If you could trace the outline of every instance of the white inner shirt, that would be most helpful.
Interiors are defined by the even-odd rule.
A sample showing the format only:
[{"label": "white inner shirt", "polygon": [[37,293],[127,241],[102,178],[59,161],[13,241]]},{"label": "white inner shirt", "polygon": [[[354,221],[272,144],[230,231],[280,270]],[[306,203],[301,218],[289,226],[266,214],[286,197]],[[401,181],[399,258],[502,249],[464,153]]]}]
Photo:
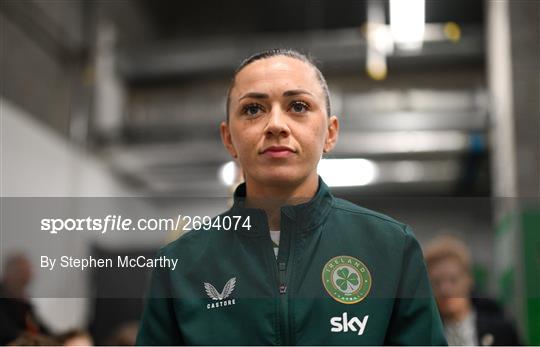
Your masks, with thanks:
[{"label": "white inner shirt", "polygon": [[275,256],[277,260],[277,258],[279,247],[280,230],[270,230],[270,236],[273,243],[273,247]]}]

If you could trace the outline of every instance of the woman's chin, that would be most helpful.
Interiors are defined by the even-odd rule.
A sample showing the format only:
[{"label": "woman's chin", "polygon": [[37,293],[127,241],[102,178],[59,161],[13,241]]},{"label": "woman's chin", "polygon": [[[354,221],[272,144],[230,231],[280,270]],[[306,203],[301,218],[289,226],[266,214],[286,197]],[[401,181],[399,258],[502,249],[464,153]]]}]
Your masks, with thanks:
[{"label": "woman's chin", "polygon": [[305,177],[305,176],[291,170],[274,170],[271,172],[267,172],[256,180],[260,182],[265,182],[266,185],[279,186],[285,186],[299,184]]}]

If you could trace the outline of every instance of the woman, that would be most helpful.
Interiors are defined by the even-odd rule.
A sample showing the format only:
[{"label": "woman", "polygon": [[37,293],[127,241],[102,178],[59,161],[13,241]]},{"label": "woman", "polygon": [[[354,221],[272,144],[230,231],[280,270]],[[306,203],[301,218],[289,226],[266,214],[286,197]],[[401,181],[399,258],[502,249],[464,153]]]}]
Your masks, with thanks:
[{"label": "woman", "polygon": [[[137,344],[264,345],[284,344],[319,345],[431,345],[446,344],[438,312],[432,296],[420,248],[409,227],[390,218],[334,197],[315,170],[323,153],[331,151],[337,140],[339,126],[338,117],[331,115],[327,84],[320,71],[303,55],[293,50],[271,50],[247,58],[236,71],[228,94],[227,121],[221,124],[222,140],[227,150],[242,168],[246,181],[235,190],[233,207],[215,219],[238,216],[242,220],[233,231],[223,231],[218,224],[209,231],[193,231],[159,250],[158,256],[179,257],[181,265],[175,271],[155,269],[138,336]],[[272,239],[279,245],[277,255],[272,250]]]}]

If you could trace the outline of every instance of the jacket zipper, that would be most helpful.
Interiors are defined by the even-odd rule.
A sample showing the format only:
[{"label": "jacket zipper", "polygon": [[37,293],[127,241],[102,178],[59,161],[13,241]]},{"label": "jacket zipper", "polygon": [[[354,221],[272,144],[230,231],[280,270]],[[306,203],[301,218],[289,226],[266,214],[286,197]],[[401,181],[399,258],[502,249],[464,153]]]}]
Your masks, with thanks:
[{"label": "jacket zipper", "polygon": [[285,345],[290,345],[287,337],[288,335],[288,323],[289,325],[288,316],[288,297],[286,277],[286,269],[287,265],[286,262],[278,262],[278,268],[279,274],[278,276],[279,280],[279,284],[278,291],[279,289],[280,312],[280,329],[281,343]]},{"label": "jacket zipper", "polygon": [[273,276],[275,281],[274,288],[276,288],[276,311],[277,319],[278,323],[279,335],[278,345],[284,345],[284,340],[283,331],[284,327],[282,315],[283,307],[283,300],[282,296],[286,293],[286,286],[281,287],[281,285],[285,276],[281,273],[287,269],[282,265],[278,265],[274,252],[270,235],[270,232],[268,232],[268,244],[271,246],[267,248],[270,251],[268,252],[273,271]]},{"label": "jacket zipper", "polygon": [[279,315],[280,341],[282,345],[291,345],[290,334],[291,336],[290,325],[289,292],[290,292],[289,288],[290,280],[288,274],[290,278],[291,259],[293,259],[294,241],[294,232],[287,233],[289,239],[284,241],[285,245],[283,245],[283,241],[280,241],[280,249],[285,246],[288,246],[289,250],[285,259],[281,258],[278,251],[278,261],[276,261],[272,247],[272,260],[275,265],[274,266],[277,273],[277,290],[279,298]]},{"label": "jacket zipper", "polygon": [[292,263],[294,259],[295,239],[295,232],[290,232],[289,241],[290,239],[289,247],[289,251],[288,258],[285,267],[289,269],[285,275],[286,281],[286,294],[285,292],[286,298],[286,311],[283,312],[286,318],[286,337],[287,345],[291,345],[293,343],[291,326],[292,314],[290,302],[291,292],[291,279],[293,270]]}]

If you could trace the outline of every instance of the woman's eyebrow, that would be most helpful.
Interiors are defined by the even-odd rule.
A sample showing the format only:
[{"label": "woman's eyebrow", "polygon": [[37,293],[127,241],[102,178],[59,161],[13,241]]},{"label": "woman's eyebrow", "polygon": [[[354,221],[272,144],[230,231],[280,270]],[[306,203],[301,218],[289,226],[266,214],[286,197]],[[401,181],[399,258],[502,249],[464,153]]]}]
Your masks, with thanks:
[{"label": "woman's eyebrow", "polygon": [[262,99],[269,98],[269,95],[264,93],[254,92],[250,92],[243,95],[243,96],[238,99],[238,101],[239,101],[245,98],[249,98]]},{"label": "woman's eyebrow", "polygon": [[[256,92],[250,92],[245,94],[237,100],[239,101],[245,98],[249,98],[262,99],[269,98],[269,95],[264,93]],[[284,92],[283,95],[284,97],[288,97],[303,94],[307,94],[313,96],[313,94],[303,89],[295,89],[293,90],[289,90]]]},{"label": "woman's eyebrow", "polygon": [[289,90],[284,92],[283,95],[285,97],[293,96],[301,94],[307,94],[313,96],[314,96],[313,94],[303,89],[296,89],[292,90]]}]

